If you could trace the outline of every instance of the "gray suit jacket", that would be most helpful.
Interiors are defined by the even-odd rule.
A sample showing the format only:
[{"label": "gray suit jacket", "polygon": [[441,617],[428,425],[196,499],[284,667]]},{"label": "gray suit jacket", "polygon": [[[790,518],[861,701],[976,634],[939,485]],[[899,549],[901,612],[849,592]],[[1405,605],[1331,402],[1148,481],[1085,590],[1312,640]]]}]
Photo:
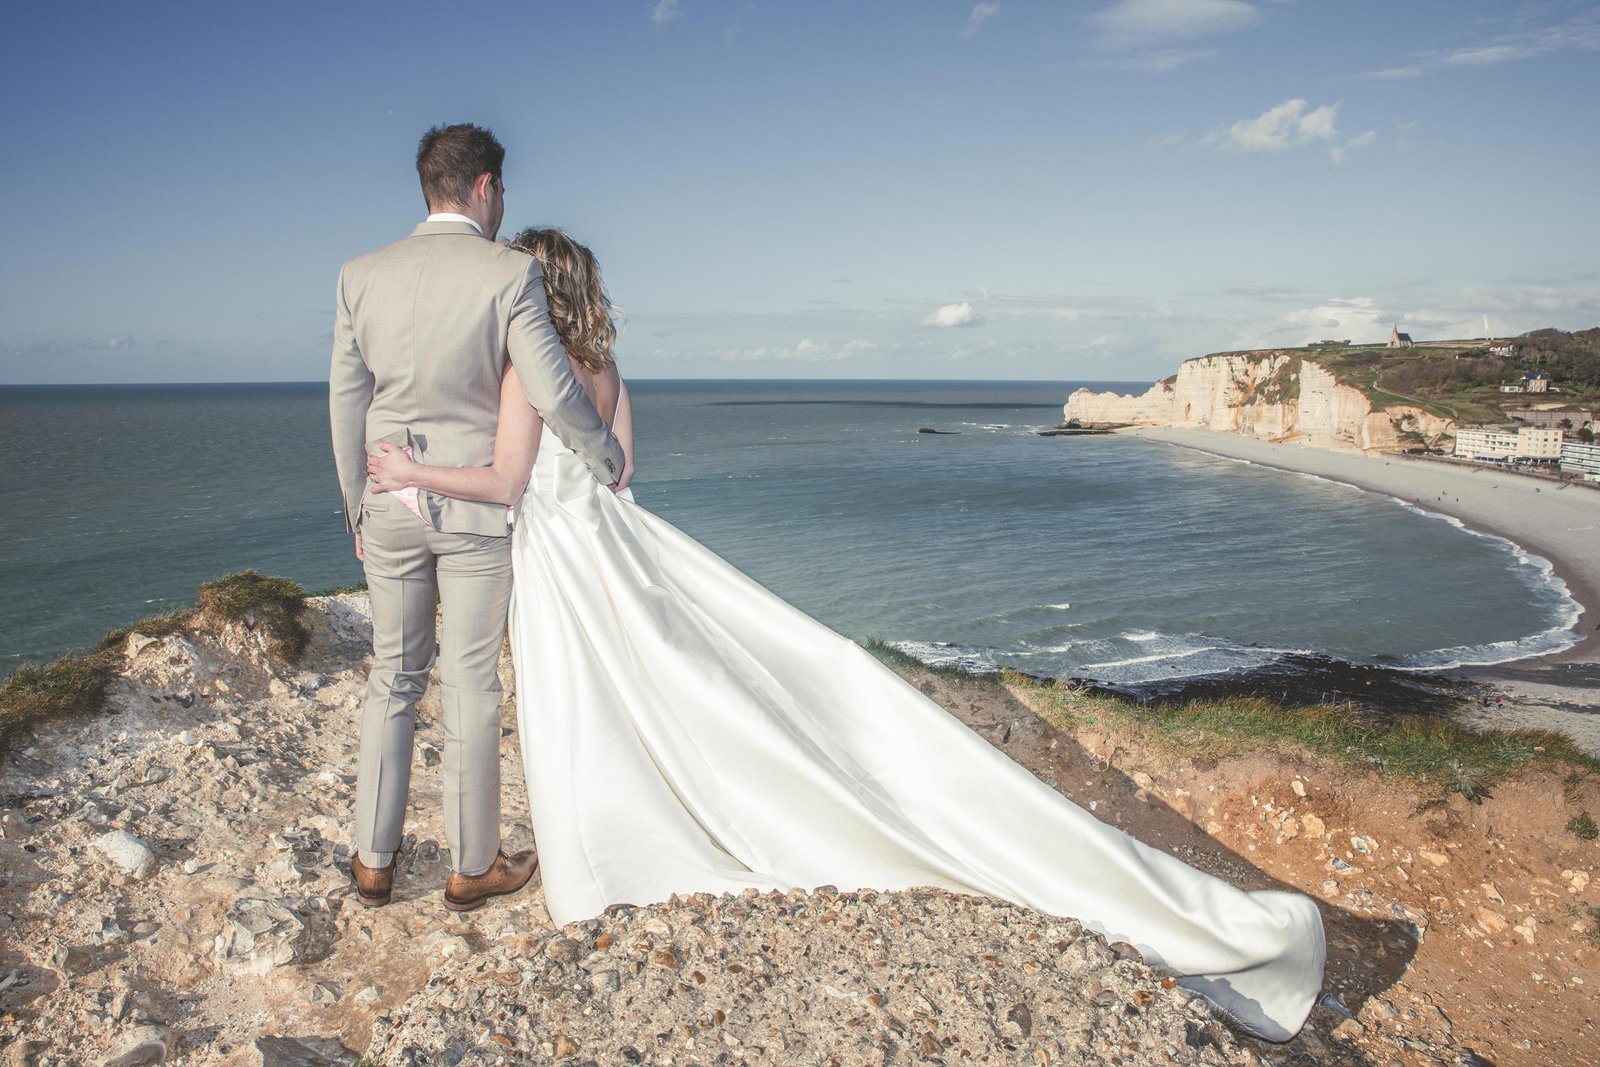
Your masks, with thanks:
[{"label": "gray suit jacket", "polygon": [[[345,263],[339,276],[330,381],[330,412],[334,453],[349,530],[359,529],[361,502],[367,490],[366,455],[382,440],[413,443],[417,460],[439,466],[485,466],[492,463],[502,377],[508,358],[516,368],[527,399],[561,440],[582,458],[600,482],[613,485],[624,469],[624,452],[576,380],[549,316],[541,269],[535,258],[482,238],[470,224],[444,221],[420,223],[408,238]],[[507,533],[504,505],[450,499],[423,492],[424,511],[440,531],[488,535]]]}]

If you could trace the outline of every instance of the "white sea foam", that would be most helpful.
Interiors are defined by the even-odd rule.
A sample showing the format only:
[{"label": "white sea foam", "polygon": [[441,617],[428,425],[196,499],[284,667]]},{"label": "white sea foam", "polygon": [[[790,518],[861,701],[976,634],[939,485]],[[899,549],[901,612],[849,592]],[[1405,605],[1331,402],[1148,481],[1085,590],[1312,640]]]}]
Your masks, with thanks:
[{"label": "white sea foam", "polygon": [[943,642],[893,641],[889,645],[933,667],[950,667],[973,673],[986,673],[998,670],[999,666],[985,650],[967,648]]},{"label": "white sea foam", "polygon": [[1201,646],[1201,647],[1108,661],[1082,664],[1078,669],[1085,671],[1101,670],[1126,667],[1142,664],[1189,658],[1209,652],[1219,651],[1218,646]]}]

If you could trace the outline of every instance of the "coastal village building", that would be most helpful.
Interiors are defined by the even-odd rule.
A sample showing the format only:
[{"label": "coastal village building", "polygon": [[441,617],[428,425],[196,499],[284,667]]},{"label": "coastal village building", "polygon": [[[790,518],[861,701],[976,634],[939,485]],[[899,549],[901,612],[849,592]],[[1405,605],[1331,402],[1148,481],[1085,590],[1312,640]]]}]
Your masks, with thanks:
[{"label": "coastal village building", "polygon": [[1525,373],[1518,382],[1502,382],[1499,386],[1499,393],[1545,393],[1549,391],[1551,380],[1548,372],[1540,371],[1535,373]]},{"label": "coastal village building", "polygon": [[1493,355],[1505,357],[1514,357],[1517,351],[1516,345],[1509,341],[1491,341],[1488,346],[1489,352]]},{"label": "coastal village building", "polygon": [[1400,332],[1396,323],[1393,327],[1390,338],[1387,344],[1388,348],[1408,348],[1413,346],[1413,342],[1411,336],[1407,333]]},{"label": "coastal village building", "polygon": [[1563,435],[1562,430],[1523,426],[1513,430],[1505,430],[1494,427],[1461,427],[1456,430],[1454,455],[1462,458],[1503,462],[1509,460],[1555,460],[1563,457]]},{"label": "coastal village building", "polygon": [[1600,481],[1600,443],[1587,443],[1576,441],[1568,441],[1563,444],[1560,459],[1560,467],[1563,473],[1580,473],[1587,481]]}]

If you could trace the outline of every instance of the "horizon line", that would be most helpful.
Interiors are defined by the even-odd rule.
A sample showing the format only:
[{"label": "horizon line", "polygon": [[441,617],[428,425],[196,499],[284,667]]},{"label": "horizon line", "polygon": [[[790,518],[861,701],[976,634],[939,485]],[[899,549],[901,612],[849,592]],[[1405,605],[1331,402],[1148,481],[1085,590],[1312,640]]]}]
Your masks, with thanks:
[{"label": "horizon line", "polygon": [[[1065,384],[1069,383],[1118,384],[1147,381],[1143,378],[919,378],[839,377],[681,377],[648,376],[627,378],[631,382],[766,382],[805,383],[809,382],[932,383],[937,382],[979,384]],[[329,385],[325,379],[287,379],[241,380],[228,379],[201,381],[107,381],[85,382],[0,382],[0,389],[55,388],[146,387],[150,388],[192,386]]]}]

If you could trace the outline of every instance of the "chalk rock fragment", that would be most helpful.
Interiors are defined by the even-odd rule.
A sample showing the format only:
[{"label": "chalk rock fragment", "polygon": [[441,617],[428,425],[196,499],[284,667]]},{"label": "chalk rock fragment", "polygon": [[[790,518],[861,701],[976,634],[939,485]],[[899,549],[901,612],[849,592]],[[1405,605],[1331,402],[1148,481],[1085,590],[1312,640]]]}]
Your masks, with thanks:
[{"label": "chalk rock fragment", "polygon": [[103,1067],[136,1067],[164,1062],[169,1055],[170,1041],[165,1030],[158,1026],[144,1026],[134,1030],[116,1046],[116,1051],[104,1061]]},{"label": "chalk rock fragment", "polygon": [[113,830],[96,839],[92,845],[115,868],[136,879],[146,878],[155,868],[156,858],[151,849],[139,838],[126,830]]},{"label": "chalk rock fragment", "polygon": [[212,956],[215,961],[236,972],[264,974],[276,967],[292,963],[304,957],[309,947],[310,937],[306,924],[291,910],[268,900],[251,898],[242,900],[230,911],[222,932],[214,939]]}]

